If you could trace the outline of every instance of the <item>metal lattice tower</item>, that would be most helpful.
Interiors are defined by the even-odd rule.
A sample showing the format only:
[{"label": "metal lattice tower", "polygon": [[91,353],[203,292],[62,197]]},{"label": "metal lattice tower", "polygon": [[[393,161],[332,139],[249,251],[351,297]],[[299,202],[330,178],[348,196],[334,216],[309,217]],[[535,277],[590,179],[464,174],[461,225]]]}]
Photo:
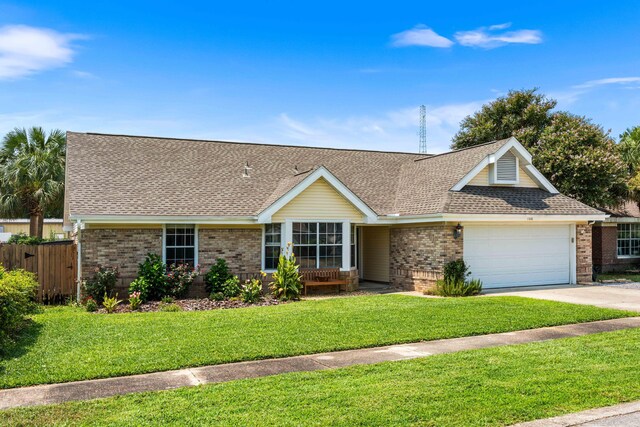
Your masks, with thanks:
[{"label": "metal lattice tower", "polygon": [[419,125],[419,133],[418,131],[419,139],[419,153],[427,154],[426,133],[426,109],[425,105],[421,105],[419,111],[420,118]]}]

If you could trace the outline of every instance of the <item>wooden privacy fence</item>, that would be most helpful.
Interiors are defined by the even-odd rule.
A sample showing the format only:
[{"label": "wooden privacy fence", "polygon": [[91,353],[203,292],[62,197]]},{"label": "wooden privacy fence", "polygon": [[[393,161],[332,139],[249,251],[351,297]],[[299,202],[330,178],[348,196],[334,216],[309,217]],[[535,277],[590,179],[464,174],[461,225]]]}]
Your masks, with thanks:
[{"label": "wooden privacy fence", "polygon": [[38,295],[38,301],[45,303],[61,303],[68,297],[76,295],[77,247],[73,241],[60,241],[34,245],[0,245],[0,261],[6,270],[23,269],[36,274],[39,282]]}]

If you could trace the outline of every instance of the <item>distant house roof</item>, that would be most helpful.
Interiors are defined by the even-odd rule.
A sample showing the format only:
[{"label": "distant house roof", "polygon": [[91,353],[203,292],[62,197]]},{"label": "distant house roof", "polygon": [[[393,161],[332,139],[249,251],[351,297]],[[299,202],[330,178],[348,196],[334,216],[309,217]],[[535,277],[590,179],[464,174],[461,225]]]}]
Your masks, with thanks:
[{"label": "distant house roof", "polygon": [[609,208],[603,209],[606,213],[610,214],[611,218],[610,218],[613,222],[617,218],[640,218],[640,209],[637,202],[632,201],[627,201],[620,206],[613,208]]},{"label": "distant house roof", "polygon": [[324,167],[378,215],[417,215],[439,213],[491,213],[579,214],[594,215],[602,213],[570,198],[540,190],[465,187],[460,193],[450,189],[482,161],[505,145],[509,140],[498,141],[439,155],[291,146],[67,132],[67,190],[65,206],[71,217],[102,216],[187,216],[254,217],[300,183],[315,170]]},{"label": "distant house roof", "polygon": [[[4,224],[13,223],[26,224],[30,223],[30,219],[25,219],[21,218],[17,219],[4,219],[0,218],[0,223]],[[64,219],[49,218],[45,218],[42,223],[49,224],[62,224]]]}]

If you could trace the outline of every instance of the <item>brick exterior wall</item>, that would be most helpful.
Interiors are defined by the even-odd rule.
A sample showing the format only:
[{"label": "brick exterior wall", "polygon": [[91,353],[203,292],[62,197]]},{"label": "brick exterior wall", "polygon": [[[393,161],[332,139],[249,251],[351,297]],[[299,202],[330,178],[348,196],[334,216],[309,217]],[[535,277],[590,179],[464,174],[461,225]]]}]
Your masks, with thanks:
[{"label": "brick exterior wall", "polygon": [[117,266],[120,272],[121,280],[125,286],[137,276],[138,264],[144,261],[146,255],[150,252],[158,254],[162,254],[162,229],[133,228],[129,229],[86,229],[81,232],[81,250],[82,272],[84,278],[90,277],[97,266]]},{"label": "brick exterior wall", "polygon": [[617,272],[633,269],[637,269],[640,265],[640,259],[636,258],[617,258],[617,226],[604,226],[595,224],[592,229],[593,251],[593,265],[596,271],[600,273]]},{"label": "brick exterior wall", "polygon": [[199,230],[199,262],[204,273],[214,264],[217,258],[223,258],[227,263],[231,273],[237,275],[242,279],[259,274],[261,269],[262,239],[262,230],[257,228],[248,229],[230,228],[226,229],[212,228],[203,228]]},{"label": "brick exterior wall", "polygon": [[585,224],[578,224],[576,227],[576,278],[578,283],[588,283],[592,282],[592,226]]},{"label": "brick exterior wall", "polygon": [[443,266],[448,262],[463,257],[463,236],[454,239],[453,234],[454,226],[434,225],[436,226],[399,227],[390,229],[390,282],[393,286],[407,290],[415,290],[422,291],[434,288],[436,280],[442,277]]}]

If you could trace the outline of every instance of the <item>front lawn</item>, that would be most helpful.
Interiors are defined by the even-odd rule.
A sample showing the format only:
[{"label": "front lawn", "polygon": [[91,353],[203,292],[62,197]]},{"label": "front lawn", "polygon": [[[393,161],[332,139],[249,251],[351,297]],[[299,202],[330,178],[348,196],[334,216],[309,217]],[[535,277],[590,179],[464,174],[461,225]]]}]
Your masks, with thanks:
[{"label": "front lawn", "polygon": [[264,426],[345,425],[501,426],[640,399],[640,354],[637,344],[640,340],[640,328],[546,342],[469,351],[412,360],[305,373],[297,373],[168,391],[147,393],[43,407],[16,409],[0,413],[7,425],[220,425]]},{"label": "front lawn", "polygon": [[515,297],[448,299],[433,299],[396,295],[373,296],[305,301],[284,305],[198,312],[103,314],[88,313],[76,308],[64,307],[46,308],[43,313],[33,316],[34,322],[22,342],[0,361],[0,388],[107,377],[256,359],[271,358],[313,353],[501,332],[638,315],[633,313],[593,307]]},{"label": "front lawn", "polygon": [[606,280],[628,280],[634,282],[640,282],[640,274],[620,273],[605,273],[597,275],[597,281]]}]

